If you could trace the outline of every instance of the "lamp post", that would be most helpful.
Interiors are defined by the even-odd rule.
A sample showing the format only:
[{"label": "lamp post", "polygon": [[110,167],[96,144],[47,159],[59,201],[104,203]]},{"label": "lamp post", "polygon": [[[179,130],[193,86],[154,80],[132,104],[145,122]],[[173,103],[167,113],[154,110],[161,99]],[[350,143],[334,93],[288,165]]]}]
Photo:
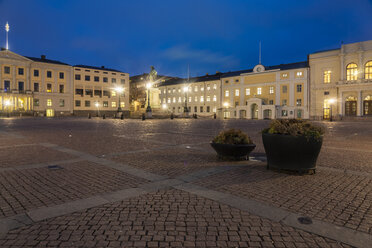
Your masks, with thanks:
[{"label": "lamp post", "polygon": [[99,115],[99,103],[97,102],[95,102],[95,106],[97,109],[97,118]]},{"label": "lamp post", "polygon": [[227,111],[228,106],[229,108],[229,103],[228,102],[224,102],[223,104],[224,108],[224,111],[223,116],[224,114],[224,119],[228,119],[227,118],[225,114]]},{"label": "lamp post", "polygon": [[118,113],[122,112],[120,99],[120,95],[124,92],[124,88],[123,88],[119,86],[115,88],[115,90],[118,95],[118,107],[117,111]]},{"label": "lamp post", "polygon": [[9,109],[11,105],[10,101],[8,100],[7,99],[4,103],[5,106],[7,111],[7,117],[9,117]]},{"label": "lamp post", "polygon": [[187,106],[187,95],[189,88],[188,86],[185,86],[183,89],[185,96],[185,101],[184,112],[185,116],[188,116],[189,110]]},{"label": "lamp post", "polygon": [[148,82],[147,84],[146,82],[147,95],[148,101],[148,105],[146,109],[146,110],[148,117],[151,117],[152,113],[152,110],[150,104],[150,90],[152,86],[152,82]]},{"label": "lamp post", "polygon": [[330,105],[330,122],[334,121],[333,120],[332,113],[332,107],[333,105],[336,101],[336,99],[329,99],[328,102]]}]

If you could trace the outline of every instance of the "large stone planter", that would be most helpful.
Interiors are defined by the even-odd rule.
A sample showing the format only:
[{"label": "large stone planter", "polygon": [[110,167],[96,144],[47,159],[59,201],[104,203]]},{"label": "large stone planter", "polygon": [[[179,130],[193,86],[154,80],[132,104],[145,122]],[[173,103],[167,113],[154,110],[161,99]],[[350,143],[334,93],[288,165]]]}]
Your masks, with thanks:
[{"label": "large stone planter", "polygon": [[308,138],[301,136],[295,136],[275,134],[271,134],[263,133],[262,135],[263,143],[265,150],[267,158],[267,169],[271,168],[275,169],[284,170],[296,171],[300,173],[307,172],[311,170],[315,170],[316,166],[316,162],[322,146],[323,137],[316,139],[312,138]]},{"label": "large stone planter", "polygon": [[249,160],[249,153],[257,146],[254,144],[241,144],[237,145],[229,144],[223,144],[211,142],[210,144],[217,153],[219,157],[219,158],[223,159],[234,160]]}]

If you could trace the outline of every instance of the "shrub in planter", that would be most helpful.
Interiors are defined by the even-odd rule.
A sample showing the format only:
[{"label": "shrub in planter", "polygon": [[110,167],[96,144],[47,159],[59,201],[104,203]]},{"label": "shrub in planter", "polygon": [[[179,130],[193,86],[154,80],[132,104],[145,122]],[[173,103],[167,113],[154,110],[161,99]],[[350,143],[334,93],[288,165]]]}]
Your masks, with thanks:
[{"label": "shrub in planter", "polygon": [[296,171],[301,173],[313,170],[315,173],[316,162],[322,145],[324,130],[324,128],[320,126],[304,120],[290,119],[286,119],[284,120],[273,120],[270,124],[270,126],[262,131],[262,135],[263,143],[267,157],[267,167],[276,169]]},{"label": "shrub in planter", "polygon": [[243,160],[243,159],[247,160],[249,154],[256,146],[248,136],[248,135],[244,133],[240,130],[231,129],[222,131],[212,140],[211,145],[218,154],[219,158],[223,159],[238,160]]}]

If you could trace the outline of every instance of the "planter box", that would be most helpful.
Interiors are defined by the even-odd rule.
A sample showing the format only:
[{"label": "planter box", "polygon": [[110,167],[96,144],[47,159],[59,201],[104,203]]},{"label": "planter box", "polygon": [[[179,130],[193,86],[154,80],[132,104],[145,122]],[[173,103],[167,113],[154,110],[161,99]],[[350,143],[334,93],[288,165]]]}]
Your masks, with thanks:
[{"label": "planter box", "polygon": [[219,157],[220,158],[224,159],[239,160],[249,160],[249,153],[257,146],[254,144],[243,144],[239,145],[225,144],[215,143],[211,142],[210,144],[217,153]]},{"label": "planter box", "polygon": [[267,158],[267,169],[271,168],[283,170],[287,170],[296,171],[302,173],[311,170],[315,172],[316,162],[322,145],[323,137],[319,139],[309,138],[308,140],[306,137],[275,134],[271,134],[263,133],[262,135],[263,143],[265,150]]}]

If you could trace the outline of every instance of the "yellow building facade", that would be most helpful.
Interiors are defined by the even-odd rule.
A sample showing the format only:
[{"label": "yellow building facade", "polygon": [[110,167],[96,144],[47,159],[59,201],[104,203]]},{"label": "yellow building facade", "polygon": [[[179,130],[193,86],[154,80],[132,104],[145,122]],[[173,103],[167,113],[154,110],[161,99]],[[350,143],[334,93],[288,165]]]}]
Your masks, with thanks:
[{"label": "yellow building facade", "polygon": [[339,49],[324,51],[311,54],[309,56],[311,87],[310,92],[311,100],[310,98],[311,109],[310,114],[313,119],[327,119],[334,118],[372,116],[372,41],[366,41],[355,43],[342,45]]},{"label": "yellow building facade", "polygon": [[116,70],[103,67],[98,67],[82,65],[77,65],[73,67],[74,89],[74,113],[77,115],[82,115],[90,113],[104,114],[114,114],[118,112],[119,106],[122,111],[129,114],[129,74]]},{"label": "yellow building facade", "polygon": [[4,114],[11,115],[28,114],[46,116],[51,117],[57,115],[70,115],[72,112],[72,67],[68,65],[58,61],[47,59],[43,54],[40,58],[30,57],[25,57],[12,52],[8,50],[2,50],[0,53],[0,80],[1,84],[0,91],[0,111]]}]

